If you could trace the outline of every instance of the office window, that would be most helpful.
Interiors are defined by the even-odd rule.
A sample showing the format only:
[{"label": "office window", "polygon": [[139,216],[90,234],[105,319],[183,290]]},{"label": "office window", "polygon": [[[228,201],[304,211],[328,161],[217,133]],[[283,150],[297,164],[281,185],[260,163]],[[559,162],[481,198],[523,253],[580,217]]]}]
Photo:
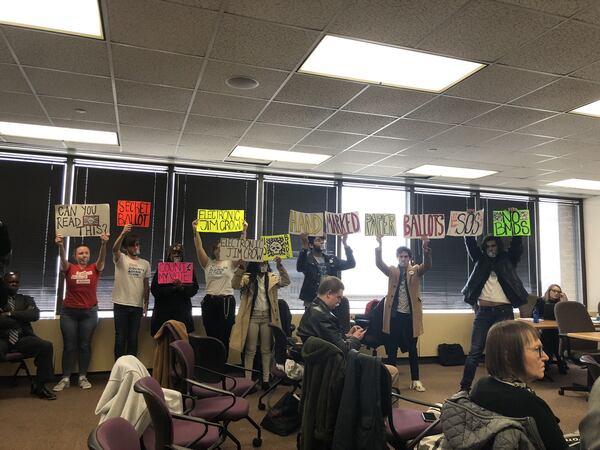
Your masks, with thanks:
[{"label": "office window", "polygon": [[[118,200],[134,200],[151,202],[150,226],[146,228],[136,227],[132,231],[140,237],[141,244],[140,257],[149,261],[152,273],[156,270],[157,262],[162,260],[166,242],[167,171],[165,166],[121,165],[117,163],[104,164],[76,160],[74,170],[72,204],[85,203],[93,204],[108,203],[111,209],[110,239],[107,248],[106,265],[98,284],[98,295],[99,309],[112,309],[112,291],[114,283],[114,264],[112,258],[112,247],[123,228],[116,225],[116,209]],[[90,247],[92,263],[97,260],[100,244],[100,238],[71,238],[69,246],[70,253],[76,244],[84,243]],[[153,308],[153,297],[150,295],[150,308]],[[70,260],[74,260],[70,254]]]},{"label": "office window", "polygon": [[57,251],[54,242],[54,205],[62,202],[62,189],[66,158],[47,158],[16,155],[12,158],[5,153],[0,160],[0,191],[3,197],[0,210],[0,219],[7,225],[12,245],[12,257],[6,270],[21,271],[21,293],[33,296],[39,309],[43,311],[53,312],[55,307],[57,280]]},{"label": "office window", "polygon": [[[337,211],[337,188],[334,183],[325,181],[321,182],[306,179],[298,180],[265,176],[264,189],[264,210],[263,235],[269,235],[284,234],[288,232],[289,218],[289,210],[308,212]],[[296,261],[301,247],[300,238],[292,234],[291,238],[294,258],[284,260],[283,264],[289,274],[291,282],[290,286],[280,290],[280,297],[288,301],[290,309],[303,310],[305,305],[298,299],[304,276],[296,270]],[[327,236],[326,244],[328,253],[335,253],[336,247],[336,241],[335,236]],[[352,241],[350,237],[349,241],[350,245]],[[344,255],[338,255],[344,259]]]}]

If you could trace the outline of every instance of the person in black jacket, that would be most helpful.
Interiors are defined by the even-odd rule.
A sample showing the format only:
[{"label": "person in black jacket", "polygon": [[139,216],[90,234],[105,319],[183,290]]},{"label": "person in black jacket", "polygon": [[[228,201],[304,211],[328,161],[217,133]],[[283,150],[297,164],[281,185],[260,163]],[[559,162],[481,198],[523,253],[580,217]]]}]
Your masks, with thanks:
[{"label": "person in black jacket", "polygon": [[30,323],[38,320],[40,313],[32,297],[18,293],[20,282],[19,274],[15,272],[9,272],[4,275],[3,280],[7,294],[7,298],[0,301],[0,360],[4,359],[7,352],[20,352],[26,357],[34,357],[37,370],[35,382],[31,388],[31,393],[43,399],[56,400],[56,395],[46,388],[45,383],[53,381],[53,346],[51,342],[42,339],[35,335]]},{"label": "person in black jacket", "polygon": [[[560,354],[559,347],[559,336],[558,329],[542,329],[540,338],[546,352],[550,358],[555,357],[560,375],[568,373],[568,366],[564,359]],[[537,298],[534,308],[538,313],[540,318],[554,319],[554,314],[550,317],[544,317],[544,313],[547,305],[552,305],[552,309],[557,302],[568,301],[567,297],[560,286],[556,284],[551,284],[546,291],[543,297]],[[546,370],[549,370],[549,361],[546,364]]]},{"label": "person in black jacket", "polygon": [[528,294],[516,272],[516,268],[522,253],[522,239],[518,235],[512,238],[510,248],[504,251],[501,239],[491,236],[485,236],[480,249],[474,237],[464,237],[468,255],[475,265],[462,292],[464,296],[464,301],[475,309],[475,313],[471,341],[471,348],[465,363],[462,379],[460,383],[460,390],[469,390],[485,346],[487,333],[491,326],[500,321],[514,319],[513,309],[525,303]]}]

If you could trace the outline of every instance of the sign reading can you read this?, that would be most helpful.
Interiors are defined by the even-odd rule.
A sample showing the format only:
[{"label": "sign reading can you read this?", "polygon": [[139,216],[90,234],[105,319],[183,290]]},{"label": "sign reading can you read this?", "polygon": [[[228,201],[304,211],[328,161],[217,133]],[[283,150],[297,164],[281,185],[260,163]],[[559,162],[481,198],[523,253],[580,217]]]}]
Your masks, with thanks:
[{"label": "sign reading can you read this?", "polygon": [[69,205],[55,205],[55,232],[64,237],[68,236],[73,237],[84,237],[99,236],[105,233],[109,235],[110,213],[110,208],[108,204],[71,204]]},{"label": "sign reading can you read this?", "polygon": [[151,202],[144,201],[140,201],[118,200],[117,205],[117,226],[122,227],[128,224],[138,227],[147,228],[150,224]]}]

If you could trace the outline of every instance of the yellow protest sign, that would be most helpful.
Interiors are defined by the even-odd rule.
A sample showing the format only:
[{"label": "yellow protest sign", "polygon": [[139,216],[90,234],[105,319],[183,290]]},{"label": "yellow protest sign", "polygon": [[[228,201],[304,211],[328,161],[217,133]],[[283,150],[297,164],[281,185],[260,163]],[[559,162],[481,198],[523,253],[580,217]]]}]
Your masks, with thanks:
[{"label": "yellow protest sign", "polygon": [[289,234],[282,234],[284,235],[263,236],[264,246],[263,260],[272,260],[279,256],[282,259],[293,258],[291,240]]},{"label": "yellow protest sign", "polygon": [[197,218],[198,220],[196,228],[198,232],[213,233],[239,232],[243,230],[244,218],[244,210],[219,210],[199,209]]}]

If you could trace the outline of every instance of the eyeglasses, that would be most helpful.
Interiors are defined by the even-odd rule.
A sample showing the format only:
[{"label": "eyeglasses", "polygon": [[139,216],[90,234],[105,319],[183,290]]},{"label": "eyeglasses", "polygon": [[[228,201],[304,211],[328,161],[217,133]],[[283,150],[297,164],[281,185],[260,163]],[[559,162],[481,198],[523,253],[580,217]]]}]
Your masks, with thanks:
[{"label": "eyeglasses", "polygon": [[538,346],[533,348],[529,348],[529,350],[533,351],[538,353],[539,357],[542,358],[544,353],[544,349],[542,345],[540,345]]},{"label": "eyeglasses", "polygon": [[559,293],[559,294],[563,292],[559,289],[553,288],[549,290],[552,292]]}]

